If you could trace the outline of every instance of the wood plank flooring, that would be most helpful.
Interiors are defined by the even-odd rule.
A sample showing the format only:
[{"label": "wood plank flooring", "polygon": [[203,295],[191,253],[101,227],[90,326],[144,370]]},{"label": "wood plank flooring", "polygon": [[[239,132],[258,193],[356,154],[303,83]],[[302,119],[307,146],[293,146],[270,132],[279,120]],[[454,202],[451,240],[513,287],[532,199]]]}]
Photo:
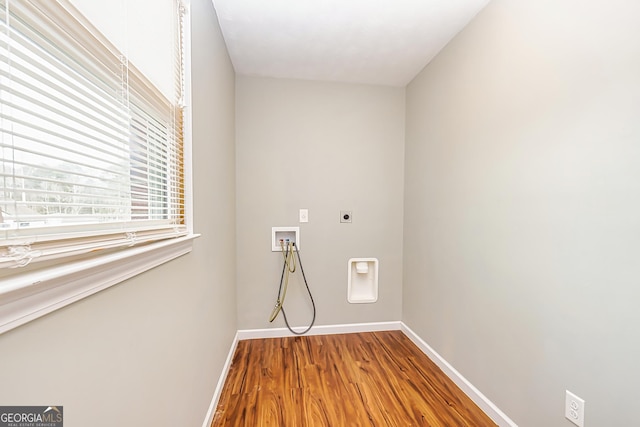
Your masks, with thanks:
[{"label": "wood plank flooring", "polygon": [[328,426],[332,427],[353,426],[412,426],[451,427],[462,426],[475,427],[496,426],[448,377],[400,331],[245,340],[239,342],[214,417],[212,427],[225,426]]}]

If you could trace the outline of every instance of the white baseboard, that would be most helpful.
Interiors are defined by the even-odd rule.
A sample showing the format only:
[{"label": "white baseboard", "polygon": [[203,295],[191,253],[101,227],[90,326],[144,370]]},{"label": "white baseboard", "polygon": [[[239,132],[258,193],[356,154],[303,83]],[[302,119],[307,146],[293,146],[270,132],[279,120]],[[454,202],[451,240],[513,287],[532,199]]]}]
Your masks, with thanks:
[{"label": "white baseboard", "polygon": [[[397,321],[391,321],[387,322],[362,323],[354,324],[330,325],[323,325],[315,326],[305,335],[325,335],[364,332],[370,332],[392,330],[401,330],[401,322]],[[272,328],[268,329],[260,329],[238,330],[238,340],[248,339],[265,338],[278,338],[292,336],[296,336],[286,328]],[[307,328],[304,327],[292,327],[296,332],[303,331]]]},{"label": "white baseboard", "polygon": [[229,371],[230,369],[234,354],[239,340],[238,333],[236,333],[221,373],[211,402],[205,419],[202,427],[210,427],[212,423],[221,393]]},{"label": "white baseboard", "polygon": [[[385,322],[315,326],[305,335],[322,335],[395,330],[401,330],[413,342],[477,405],[495,422],[501,427],[519,427],[515,423],[432,348],[405,324],[400,321]],[[276,338],[294,336],[287,328],[274,328],[272,329],[260,329],[238,330],[232,344],[212,399],[203,427],[210,427],[212,422],[224,383],[227,377],[238,341],[247,339],[266,338]],[[301,331],[306,328],[302,327],[292,329]]]},{"label": "white baseboard", "polygon": [[518,427],[516,423],[514,422],[464,377],[450,364],[405,324],[401,321],[401,330],[408,337],[446,374],[473,402],[495,422],[501,427]]}]

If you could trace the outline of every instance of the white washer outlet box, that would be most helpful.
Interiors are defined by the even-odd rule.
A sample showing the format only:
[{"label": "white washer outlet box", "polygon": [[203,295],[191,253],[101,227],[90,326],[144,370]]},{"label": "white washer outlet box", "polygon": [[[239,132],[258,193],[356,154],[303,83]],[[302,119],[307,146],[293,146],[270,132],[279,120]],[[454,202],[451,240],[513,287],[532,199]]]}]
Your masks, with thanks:
[{"label": "white washer outlet box", "polygon": [[286,248],[286,243],[295,243],[296,248],[300,248],[300,227],[272,227],[272,251],[282,251],[281,239]]}]

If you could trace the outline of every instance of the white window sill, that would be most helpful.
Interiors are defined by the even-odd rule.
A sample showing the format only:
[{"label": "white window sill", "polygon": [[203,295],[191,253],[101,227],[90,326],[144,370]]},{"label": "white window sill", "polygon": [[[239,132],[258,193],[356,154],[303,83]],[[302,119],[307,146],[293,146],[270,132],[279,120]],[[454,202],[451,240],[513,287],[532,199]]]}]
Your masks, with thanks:
[{"label": "white window sill", "polygon": [[193,240],[199,235],[193,234],[180,238],[165,240],[147,245],[128,249],[84,260],[15,275],[8,279],[0,279],[0,334],[121,282],[164,263],[191,252]]}]

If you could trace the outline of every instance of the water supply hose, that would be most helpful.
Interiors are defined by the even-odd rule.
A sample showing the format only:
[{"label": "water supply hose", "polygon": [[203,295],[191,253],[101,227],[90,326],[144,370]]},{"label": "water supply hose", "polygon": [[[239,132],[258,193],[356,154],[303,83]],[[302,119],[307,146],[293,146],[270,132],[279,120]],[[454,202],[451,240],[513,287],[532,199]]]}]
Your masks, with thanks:
[{"label": "water supply hose", "polygon": [[[300,253],[298,249],[293,242],[287,244],[286,251],[282,240],[280,243],[284,259],[284,262],[276,304],[271,314],[269,321],[273,322],[281,310],[286,325],[290,332],[296,335],[302,335],[308,332],[314,324],[316,319],[316,306],[305,275],[301,260]],[[313,315],[311,323],[304,331],[298,332],[292,329],[289,323],[283,306],[288,285],[289,274],[296,272],[296,258],[295,254],[297,254],[297,264],[299,265],[304,281],[313,309]]]}]

